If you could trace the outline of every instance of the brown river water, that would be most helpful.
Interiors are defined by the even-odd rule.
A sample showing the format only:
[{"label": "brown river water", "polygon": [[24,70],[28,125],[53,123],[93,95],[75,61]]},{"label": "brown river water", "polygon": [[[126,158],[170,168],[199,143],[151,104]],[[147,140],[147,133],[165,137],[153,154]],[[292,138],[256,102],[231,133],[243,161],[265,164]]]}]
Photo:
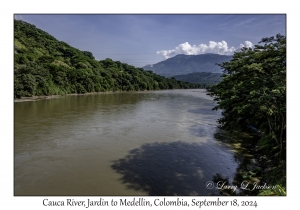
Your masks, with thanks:
[{"label": "brown river water", "polygon": [[[219,129],[216,120],[221,117],[221,111],[212,111],[215,103],[205,90],[176,90],[112,93],[71,96],[43,100],[19,102],[14,102],[14,195],[106,195],[111,196],[122,195],[165,195],[218,195],[227,186],[239,186],[242,181],[240,171],[244,170],[253,163],[252,157],[243,146],[251,141],[251,137],[237,134],[232,136]],[[238,189],[234,190],[230,189],[227,194],[235,195],[244,191]]]}]

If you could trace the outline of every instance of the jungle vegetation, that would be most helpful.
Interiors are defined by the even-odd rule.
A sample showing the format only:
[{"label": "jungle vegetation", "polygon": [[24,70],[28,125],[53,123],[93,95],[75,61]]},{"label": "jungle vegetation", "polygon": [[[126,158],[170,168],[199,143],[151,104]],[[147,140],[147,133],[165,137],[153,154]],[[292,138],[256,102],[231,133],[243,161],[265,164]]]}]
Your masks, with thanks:
[{"label": "jungle vegetation", "polygon": [[220,124],[224,129],[231,130],[241,128],[245,130],[250,128],[258,133],[260,137],[257,146],[262,156],[269,157],[265,160],[265,164],[270,161],[268,175],[273,178],[268,181],[285,186],[286,178],[285,170],[286,168],[286,75],[286,37],[280,34],[275,36],[264,38],[253,48],[244,48],[239,52],[234,53],[232,60],[219,64],[223,71],[222,81],[210,88],[211,94],[218,103],[214,110],[222,109],[222,118],[218,120]]},{"label": "jungle vegetation", "polygon": [[75,93],[82,94],[90,92],[121,91],[157,90],[166,89],[176,89],[199,88],[203,86],[179,81],[174,78],[166,78],[149,71],[116,61],[109,58],[99,61],[96,60],[91,52],[79,50],[62,41],[59,41],[49,34],[24,21],[14,20],[14,98],[27,97],[45,95],[61,95]]},{"label": "jungle vegetation", "polygon": [[191,73],[184,75],[175,75],[174,78],[178,80],[179,80],[196,84],[201,84],[206,86],[207,87],[216,84],[220,82],[222,78],[221,75],[223,74],[219,73],[203,72],[193,72],[195,73]]}]

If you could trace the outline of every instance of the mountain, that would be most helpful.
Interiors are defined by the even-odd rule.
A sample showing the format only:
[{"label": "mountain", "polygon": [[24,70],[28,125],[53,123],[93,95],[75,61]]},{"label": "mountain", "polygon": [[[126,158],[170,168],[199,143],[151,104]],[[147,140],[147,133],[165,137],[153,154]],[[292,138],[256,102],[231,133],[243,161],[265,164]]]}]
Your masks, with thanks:
[{"label": "mountain", "polygon": [[219,64],[223,62],[226,62],[232,59],[232,56],[223,55],[208,53],[207,54],[193,55],[186,55],[180,54],[168,59],[152,65],[147,65],[143,67],[143,69],[152,71],[160,75],[170,77],[170,76],[187,74],[195,72],[205,72],[218,73],[222,73],[222,71],[216,63]]},{"label": "mountain", "polygon": [[184,75],[176,75],[173,77],[177,80],[179,80],[196,84],[202,84],[206,86],[208,86],[219,83],[221,81],[222,77],[221,78],[222,73],[201,72],[194,72],[196,73],[192,73]]},{"label": "mountain", "polygon": [[71,46],[64,42],[58,40],[46,32],[39,29],[33,25],[22,21],[14,20],[14,98],[47,95],[60,95],[74,93],[101,92],[108,91],[130,91],[149,90],[191,88],[197,88],[202,86],[163,77],[150,71],[145,71],[144,69],[135,67],[118,61],[114,61],[109,58],[101,61],[95,60],[93,54],[87,51],[82,51]]}]

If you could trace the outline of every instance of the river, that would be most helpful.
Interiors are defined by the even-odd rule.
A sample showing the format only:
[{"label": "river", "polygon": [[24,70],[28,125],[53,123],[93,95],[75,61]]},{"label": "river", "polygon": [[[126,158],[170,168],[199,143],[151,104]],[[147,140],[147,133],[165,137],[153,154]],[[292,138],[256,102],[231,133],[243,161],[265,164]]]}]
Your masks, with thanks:
[{"label": "river", "polygon": [[[217,127],[217,119],[221,117],[221,111],[212,111],[215,103],[205,90],[175,90],[108,93],[85,95],[64,96],[59,98],[14,103],[14,195],[106,195],[110,196],[123,195],[220,195],[220,180],[224,187],[237,185],[241,180],[240,170],[246,169],[253,161],[252,157],[243,146],[251,141],[251,137],[237,135],[233,137],[228,135]],[[241,191],[230,189],[226,192],[232,195]]]}]

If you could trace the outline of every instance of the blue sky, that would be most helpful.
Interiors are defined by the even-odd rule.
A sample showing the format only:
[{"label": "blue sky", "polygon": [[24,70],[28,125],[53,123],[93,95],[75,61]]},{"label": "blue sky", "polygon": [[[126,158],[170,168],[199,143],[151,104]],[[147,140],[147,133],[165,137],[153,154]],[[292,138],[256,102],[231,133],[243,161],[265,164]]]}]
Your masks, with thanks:
[{"label": "blue sky", "polygon": [[96,15],[87,14],[75,15],[33,15],[15,14],[15,19],[20,19],[30,23],[49,33],[59,40],[65,42],[78,49],[92,52],[97,60],[102,60],[109,57],[109,58],[130,64],[139,67],[149,64],[153,64],[178,54],[195,54],[208,53],[231,54],[241,46],[250,46],[258,43],[262,38],[276,35],[277,33],[286,34],[286,15],[282,14],[268,14],[264,15],[250,14],[245,15],[237,14],[232,15],[194,14],[152,15],[132,14],[116,14],[106,15],[102,14]]}]

